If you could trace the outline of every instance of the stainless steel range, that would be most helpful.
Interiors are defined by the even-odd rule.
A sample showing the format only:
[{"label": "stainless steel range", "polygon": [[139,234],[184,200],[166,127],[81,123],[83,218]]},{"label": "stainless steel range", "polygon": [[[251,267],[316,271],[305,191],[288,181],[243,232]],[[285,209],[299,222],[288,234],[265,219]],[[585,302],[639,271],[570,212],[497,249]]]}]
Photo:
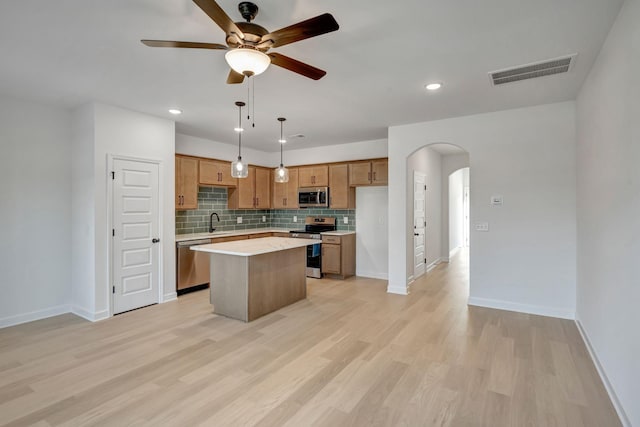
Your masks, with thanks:
[{"label": "stainless steel range", "polygon": [[307,216],[305,220],[305,230],[294,230],[289,232],[292,238],[298,238],[315,239],[319,240],[318,244],[311,245],[307,247],[307,270],[306,268],[307,277],[322,278],[321,269],[321,232],[332,231],[336,231],[336,219],[333,217],[317,217]]}]

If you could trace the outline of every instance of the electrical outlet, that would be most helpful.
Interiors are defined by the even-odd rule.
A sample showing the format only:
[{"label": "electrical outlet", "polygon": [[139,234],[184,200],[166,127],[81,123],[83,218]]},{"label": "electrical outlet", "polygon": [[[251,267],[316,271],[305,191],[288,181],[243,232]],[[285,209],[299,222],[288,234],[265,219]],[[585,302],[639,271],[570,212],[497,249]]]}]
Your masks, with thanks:
[{"label": "electrical outlet", "polygon": [[348,224],[348,217],[346,216],[342,218],[344,219],[343,220],[344,224]]},{"label": "electrical outlet", "polygon": [[262,222],[266,222],[266,216],[262,216]]},{"label": "electrical outlet", "polygon": [[489,223],[487,222],[477,222],[479,223],[475,223],[475,229],[476,231],[487,232],[489,231]]},{"label": "electrical outlet", "polygon": [[297,216],[293,216],[293,222],[296,223],[297,223]]},{"label": "electrical outlet", "polygon": [[238,217],[237,218],[237,224],[242,224],[242,217],[240,216]]}]

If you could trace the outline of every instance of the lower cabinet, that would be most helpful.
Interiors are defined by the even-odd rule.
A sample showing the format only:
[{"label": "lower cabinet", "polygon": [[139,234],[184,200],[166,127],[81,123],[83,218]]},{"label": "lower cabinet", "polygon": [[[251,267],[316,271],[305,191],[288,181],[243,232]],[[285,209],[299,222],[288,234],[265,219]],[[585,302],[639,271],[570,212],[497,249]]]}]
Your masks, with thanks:
[{"label": "lower cabinet", "polygon": [[355,234],[348,234],[344,235],[322,235],[321,272],[329,277],[345,278],[355,275]]}]

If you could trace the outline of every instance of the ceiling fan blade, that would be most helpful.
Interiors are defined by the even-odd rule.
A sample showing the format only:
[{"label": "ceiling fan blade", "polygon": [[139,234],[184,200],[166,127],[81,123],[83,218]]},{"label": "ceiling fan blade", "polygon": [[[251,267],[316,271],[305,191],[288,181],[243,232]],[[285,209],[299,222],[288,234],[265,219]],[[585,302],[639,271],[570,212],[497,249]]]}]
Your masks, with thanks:
[{"label": "ceiling fan blade", "polygon": [[242,83],[245,77],[243,74],[238,73],[232,69],[231,69],[228,76],[226,83],[229,84],[237,84]]},{"label": "ceiling fan blade", "polygon": [[209,43],[193,42],[172,41],[150,40],[141,40],[141,42],[147,46],[154,47],[161,47],[184,48],[208,49],[219,50],[228,50],[227,46],[220,44]]},{"label": "ceiling fan blade", "polygon": [[240,39],[244,39],[244,34],[218,4],[213,0],[193,0],[195,4],[199,6],[227,35],[232,34],[236,34]]},{"label": "ceiling fan blade", "polygon": [[262,37],[261,42],[269,40],[273,40],[273,45],[270,47],[277,47],[338,30],[339,25],[331,14],[326,13],[315,17],[281,29],[265,35]]},{"label": "ceiling fan blade", "polygon": [[326,75],[326,71],[317,68],[289,57],[276,53],[268,53],[268,55],[271,59],[271,63],[299,74],[314,80],[318,80]]}]

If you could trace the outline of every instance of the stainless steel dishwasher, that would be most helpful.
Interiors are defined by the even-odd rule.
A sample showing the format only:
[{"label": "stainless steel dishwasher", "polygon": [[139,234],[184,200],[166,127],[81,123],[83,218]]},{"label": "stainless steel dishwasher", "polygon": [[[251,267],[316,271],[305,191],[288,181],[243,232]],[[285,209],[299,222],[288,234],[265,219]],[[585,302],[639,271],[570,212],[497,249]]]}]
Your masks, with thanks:
[{"label": "stainless steel dishwasher", "polygon": [[191,240],[177,243],[177,292],[183,291],[193,287],[207,285],[210,280],[210,257],[207,253],[195,251],[188,249],[192,246],[212,243],[210,239],[200,239],[198,240]]}]

